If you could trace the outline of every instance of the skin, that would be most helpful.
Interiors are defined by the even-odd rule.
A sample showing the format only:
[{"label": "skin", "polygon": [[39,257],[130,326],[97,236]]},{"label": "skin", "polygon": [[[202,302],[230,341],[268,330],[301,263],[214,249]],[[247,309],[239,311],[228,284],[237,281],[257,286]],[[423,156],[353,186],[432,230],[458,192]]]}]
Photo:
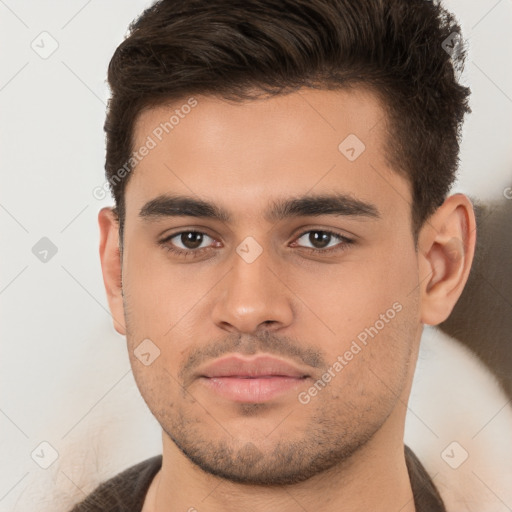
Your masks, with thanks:
[{"label": "skin", "polygon": [[[110,207],[99,211],[101,264],[115,330],[126,336],[133,372],[142,395],[163,429],[163,464],[146,497],[144,512],[170,512],[195,509],[201,512],[246,510],[415,511],[403,450],[404,421],[423,324],[435,325],[446,319],[465,286],[474,253],[475,223],[471,201],[461,193],[450,196],[421,229],[416,249],[411,224],[411,191],[409,182],[387,164],[384,149],[388,145],[384,110],[375,96],[367,90],[329,91],[305,89],[283,96],[238,103],[197,95],[198,105],[137,165],[126,187],[126,215],[122,258],[119,251],[118,223]],[[309,373],[297,389],[260,404],[240,403],[218,396],[194,377],[200,365],[234,353],[274,355],[285,359]],[[266,217],[271,201],[337,192],[375,206],[379,217],[346,215],[295,216],[271,221]],[[146,203],[163,194],[179,194],[210,201],[233,216],[229,221],[187,215],[144,219],[138,214]],[[397,302],[402,308],[307,405],[299,402],[297,393],[307,391],[367,327],[372,326]],[[168,118],[179,104],[145,110],[136,123],[134,147],[138,149],[157,126]],[[207,249],[184,258],[165,249],[171,245],[192,253],[179,236],[161,245],[159,240],[189,230],[205,233],[200,246]],[[356,134],[367,148],[354,162],[349,161],[337,148],[348,134]],[[160,356],[146,367],[134,355],[137,346],[148,337],[160,349]],[[339,251],[311,253],[311,248],[323,249],[310,234],[327,229],[354,241],[348,245],[334,235],[327,243]],[[252,236],[263,252],[250,264],[235,250],[247,236]]]}]

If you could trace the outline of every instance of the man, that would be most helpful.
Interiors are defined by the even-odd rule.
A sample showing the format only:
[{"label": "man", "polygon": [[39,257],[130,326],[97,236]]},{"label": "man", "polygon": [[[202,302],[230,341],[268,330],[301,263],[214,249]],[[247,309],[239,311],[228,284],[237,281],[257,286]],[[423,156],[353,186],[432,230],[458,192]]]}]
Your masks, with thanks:
[{"label": "man", "polygon": [[446,320],[468,280],[475,246],[475,219],[470,201],[463,194],[448,195],[458,162],[460,125],[468,107],[469,90],[458,84],[455,75],[463,60],[456,21],[436,2],[420,0],[181,0],[162,0],[144,12],[111,59],[108,78],[112,93],[105,128],[107,136],[106,173],[116,204],[99,212],[100,252],[104,281],[116,331],[126,336],[133,373],[144,400],[162,427],[163,455],[143,462],[102,485],[73,511],[103,510],[156,512],[193,511],[439,511],[446,510],[432,480],[403,440],[404,423],[423,324],[436,325]]}]

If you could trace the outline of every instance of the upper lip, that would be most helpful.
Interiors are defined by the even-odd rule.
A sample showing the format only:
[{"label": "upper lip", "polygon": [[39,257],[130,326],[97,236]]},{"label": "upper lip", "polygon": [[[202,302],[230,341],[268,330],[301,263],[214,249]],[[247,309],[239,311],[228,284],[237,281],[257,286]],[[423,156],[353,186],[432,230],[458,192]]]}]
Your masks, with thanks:
[{"label": "upper lip", "polygon": [[275,376],[301,378],[308,377],[308,373],[291,363],[284,360],[267,355],[260,355],[249,357],[238,355],[232,355],[218,359],[202,368],[198,373],[200,377],[212,378],[221,377],[232,377],[251,378]]}]

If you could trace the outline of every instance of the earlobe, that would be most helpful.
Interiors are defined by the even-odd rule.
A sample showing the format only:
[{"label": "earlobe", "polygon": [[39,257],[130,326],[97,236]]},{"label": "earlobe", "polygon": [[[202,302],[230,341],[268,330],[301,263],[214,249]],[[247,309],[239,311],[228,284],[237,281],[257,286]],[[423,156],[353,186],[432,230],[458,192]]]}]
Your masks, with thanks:
[{"label": "earlobe", "polygon": [[449,197],[428,220],[421,230],[418,241],[421,300],[421,320],[423,324],[437,325],[447,319],[463,290],[468,278],[473,259],[476,241],[476,224],[473,208],[469,199],[464,194],[456,194]]},{"label": "earlobe", "polygon": [[122,265],[119,247],[119,222],[111,207],[106,207],[101,209],[98,215],[98,221],[100,232],[100,243],[99,250],[104,284],[111,314],[113,318],[114,327],[119,334],[125,335],[126,333],[124,318],[124,310],[122,290]]}]

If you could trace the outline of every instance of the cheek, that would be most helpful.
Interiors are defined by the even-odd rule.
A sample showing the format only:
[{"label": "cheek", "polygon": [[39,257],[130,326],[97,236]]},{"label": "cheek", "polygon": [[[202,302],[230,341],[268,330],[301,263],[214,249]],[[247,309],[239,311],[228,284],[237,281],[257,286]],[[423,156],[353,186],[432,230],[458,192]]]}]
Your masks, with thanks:
[{"label": "cheek", "polygon": [[[169,367],[169,362],[163,354],[150,365],[146,366],[142,364],[137,360],[131,361],[134,378],[142,396],[147,405],[155,417],[160,421],[166,416],[171,418],[177,414],[177,403],[183,401],[181,394],[181,388],[177,382],[175,369]],[[190,400],[186,396],[184,400]]]},{"label": "cheek", "polygon": [[[214,270],[192,265],[171,265],[166,259],[165,251],[156,248],[152,251],[132,250],[126,257],[126,268],[130,270],[123,277],[125,312],[127,331],[127,340],[136,379],[151,397],[161,389],[171,390],[178,386],[177,381],[180,366],[191,350],[199,346],[211,337],[211,327],[208,323],[208,312],[204,307],[205,298],[209,289],[213,288],[219,274]],[[148,338],[157,346],[158,358],[146,369],[133,355],[140,343]]]},{"label": "cheek", "polygon": [[130,250],[126,256],[126,271],[123,280],[128,315],[132,319],[132,327],[145,330],[146,336],[150,334],[158,339],[168,336],[181,321],[185,317],[190,313],[209,287],[215,282],[212,271],[193,265],[172,265],[166,257],[165,250],[157,247],[150,249],[137,247]]},{"label": "cheek", "polygon": [[[354,253],[334,264],[317,263],[306,267],[291,266],[286,270],[283,278],[305,306],[301,307],[302,315],[297,318],[301,331],[310,333],[306,339],[314,339],[313,335],[321,337],[327,350],[331,349],[336,351],[348,344],[362,331],[378,322],[378,327],[384,322],[398,318],[397,310],[405,310],[408,303],[408,315],[415,314],[409,303],[417,284],[417,271],[415,254],[413,249],[404,246],[399,252],[389,244]],[[381,321],[381,314],[386,317]]]}]

